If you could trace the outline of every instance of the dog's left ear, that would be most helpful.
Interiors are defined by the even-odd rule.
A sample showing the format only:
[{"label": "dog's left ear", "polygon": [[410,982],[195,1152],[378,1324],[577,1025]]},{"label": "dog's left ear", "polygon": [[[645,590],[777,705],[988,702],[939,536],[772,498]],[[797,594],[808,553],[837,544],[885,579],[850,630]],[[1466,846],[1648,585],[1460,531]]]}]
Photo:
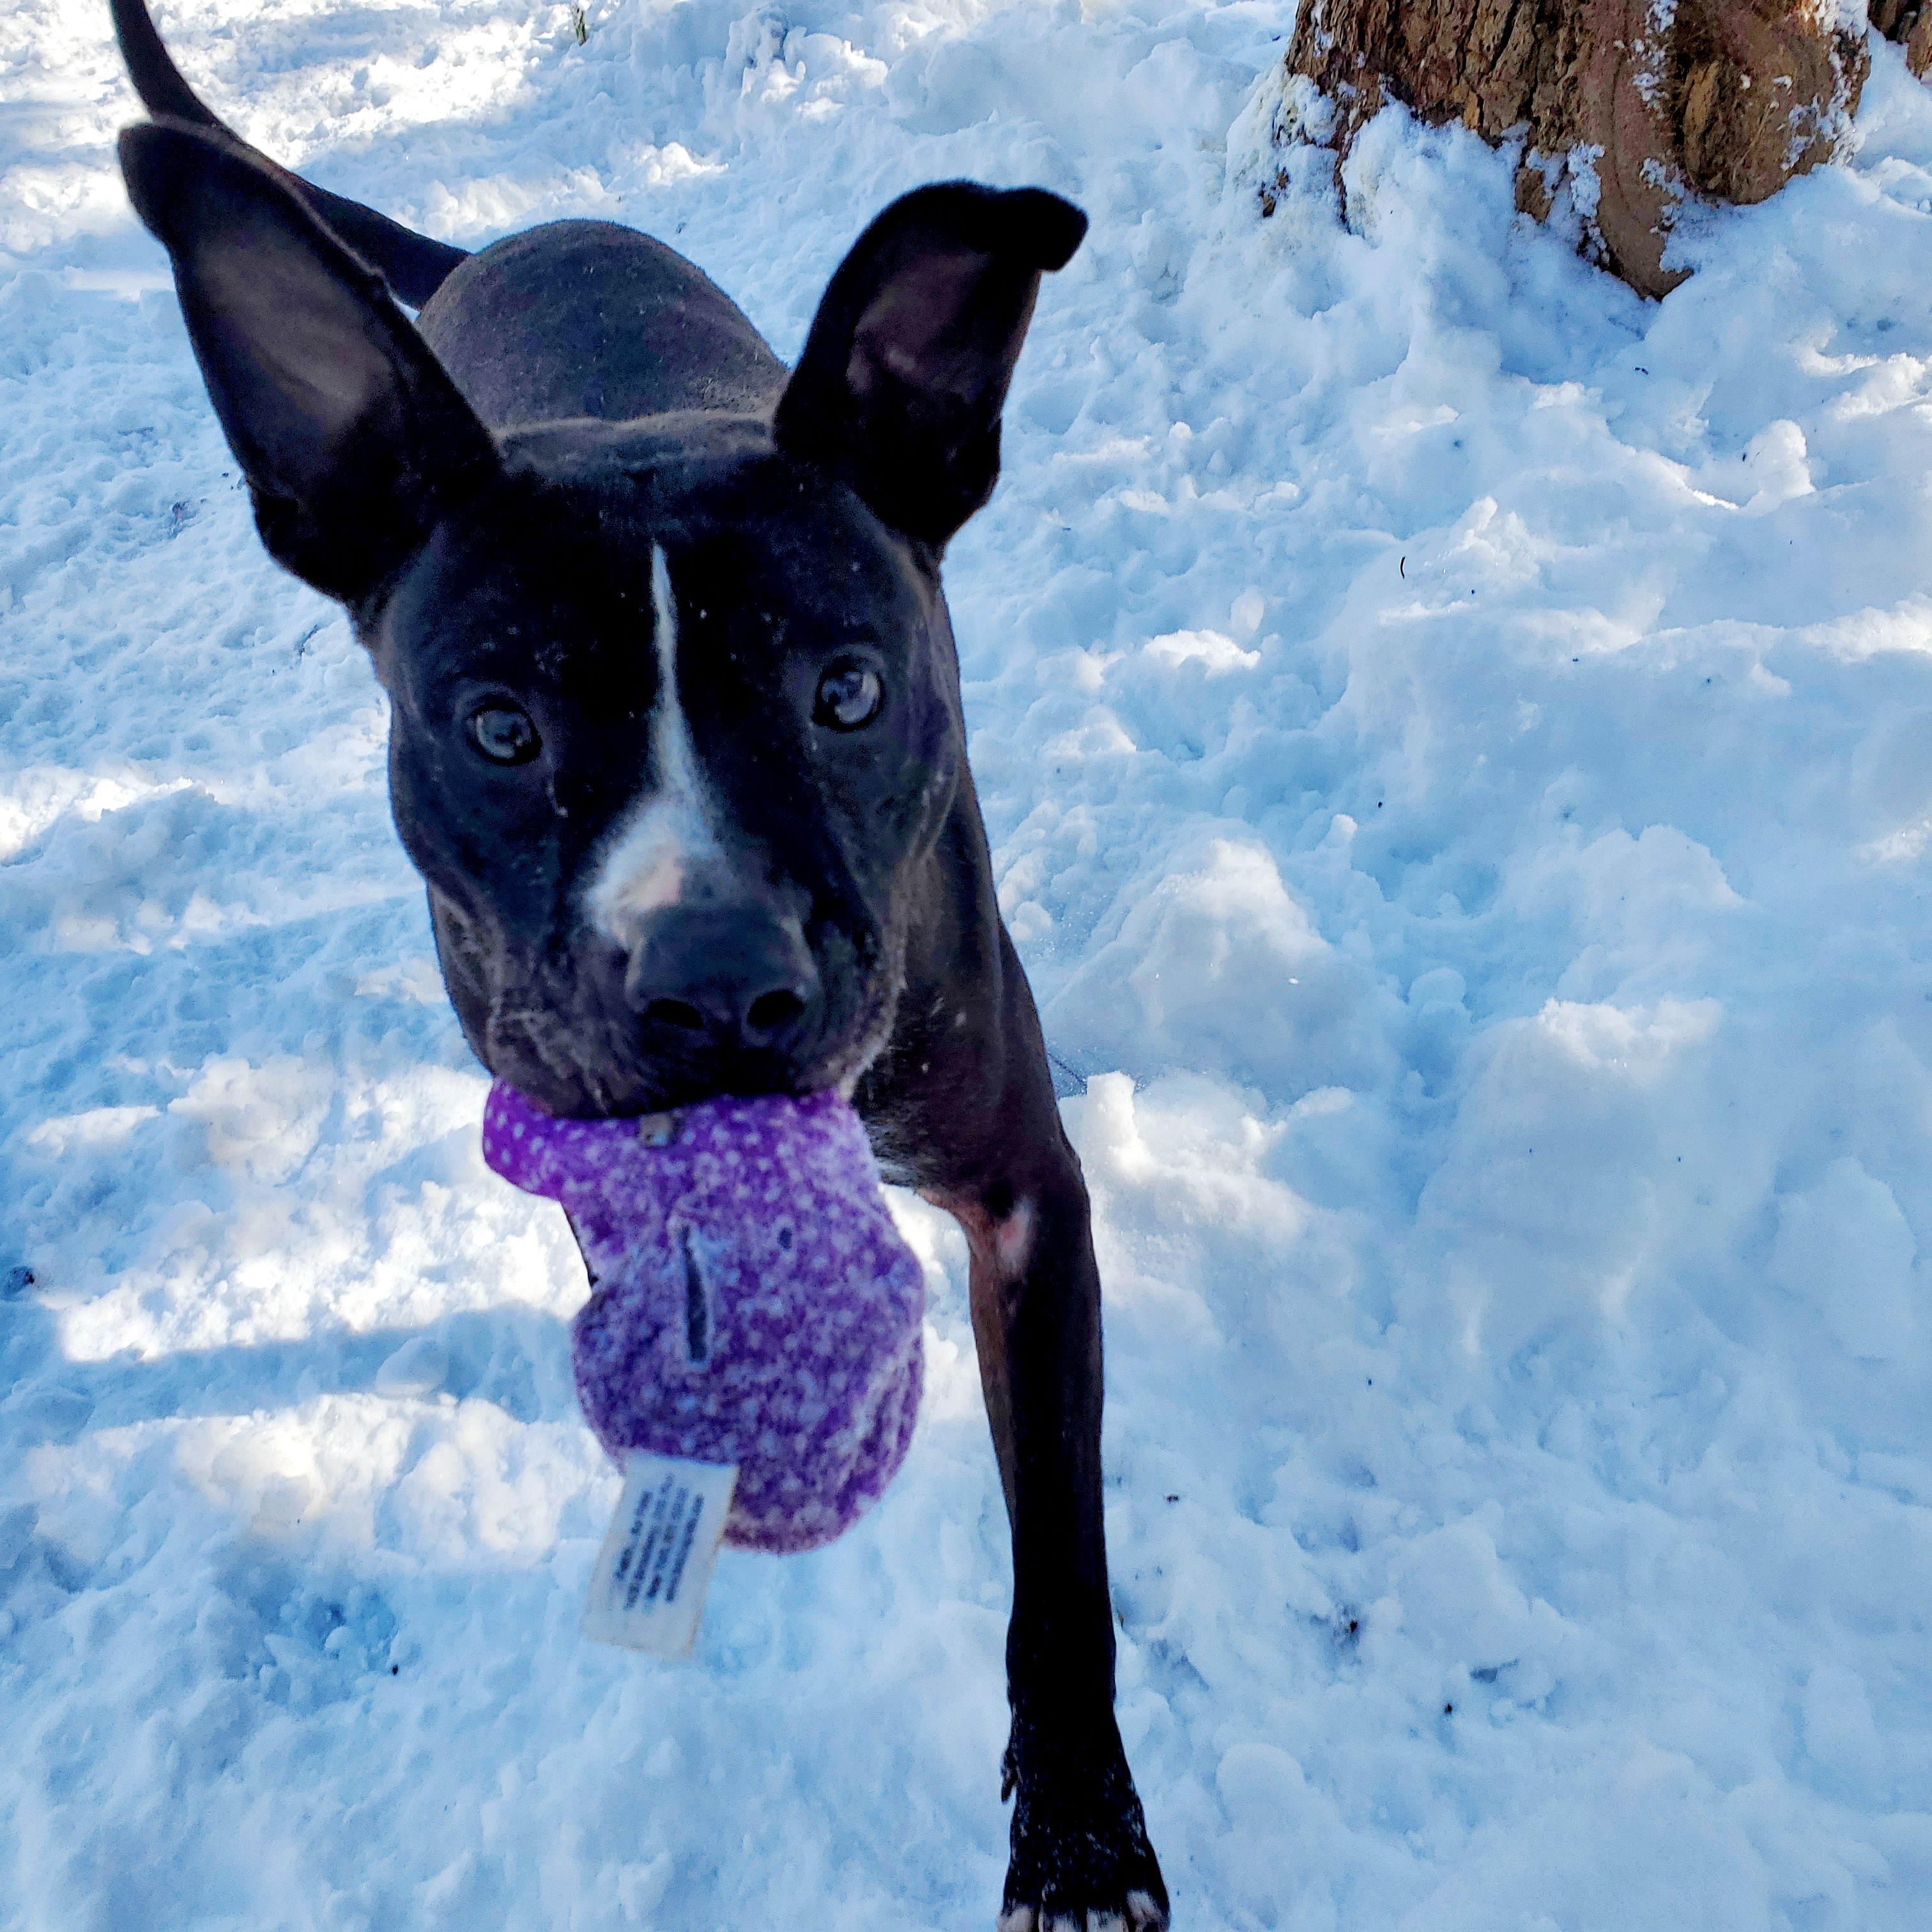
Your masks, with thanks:
[{"label": "dog's left ear", "polygon": [[988,497],[999,472],[1000,413],[1043,273],[1063,267],[1084,237],[1088,219],[1076,207],[1041,189],[1000,192],[961,182],[921,188],[892,203],[868,226],[835,274],[818,308],[800,362],[778,405],[773,430],[780,448],[847,481],[884,523],[938,550]]}]

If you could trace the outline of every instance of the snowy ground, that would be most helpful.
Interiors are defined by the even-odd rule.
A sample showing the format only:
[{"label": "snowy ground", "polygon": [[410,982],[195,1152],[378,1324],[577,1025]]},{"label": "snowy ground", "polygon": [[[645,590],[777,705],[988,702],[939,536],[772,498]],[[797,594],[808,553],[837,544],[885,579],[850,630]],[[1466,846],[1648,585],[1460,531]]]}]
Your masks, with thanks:
[{"label": "snowy ground", "polygon": [[[1110,1504],[1126,1734],[1183,1926],[1486,1932],[1922,1927],[1932,1919],[1932,95],[1878,45],[1856,158],[1689,236],[1693,280],[1649,307],[1512,214],[1508,159],[1388,114],[1355,152],[1345,228],[1321,156],[1274,152],[1288,1],[982,8],[970,0],[592,1],[581,48],[563,6],[172,0],[160,17],[190,76],[265,150],[464,244],[561,213],[614,215],[678,242],[793,354],[821,284],[866,216],[904,188],[955,174],[1060,189],[1094,217],[1076,266],[1047,286],[1008,416],[1006,480],[950,564],[976,763],[1010,915],[1064,1060],[1108,1282]],[[340,619],[261,556],[152,244],[128,217],[107,142],[133,112],[98,7],[14,0],[0,28],[0,1924],[68,1928],[986,1928],[1000,1884],[1004,1528],[971,1364],[958,1237],[915,1201],[898,1204],[932,1272],[929,1379],[919,1440],[885,1504],[829,1552],[722,1560],[695,1666],[657,1665],[578,1639],[579,1594],[616,1484],[575,1413],[566,1327],[584,1283],[560,1218],[490,1178],[476,1151],[483,1088],[435,979],[422,902],[386,818],[382,700]]]}]

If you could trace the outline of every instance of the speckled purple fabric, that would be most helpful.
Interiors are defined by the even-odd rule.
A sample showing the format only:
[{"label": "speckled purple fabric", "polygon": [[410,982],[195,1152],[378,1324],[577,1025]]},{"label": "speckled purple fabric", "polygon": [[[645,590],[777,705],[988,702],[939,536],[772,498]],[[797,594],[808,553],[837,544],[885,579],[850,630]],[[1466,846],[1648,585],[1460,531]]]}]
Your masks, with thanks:
[{"label": "speckled purple fabric", "polygon": [[862,1127],[836,1095],[714,1100],[646,1121],[556,1119],[499,1082],[484,1109],[482,1150],[490,1168],[518,1186],[564,1206],[588,1268],[594,1292],[574,1324],[574,1359],[579,1397],[592,1428],[614,1458],[632,1449],[740,1467],[725,1540],[768,1551],[798,1551],[832,1540],[879,1497],[904,1458],[916,1415],[922,1382],[922,1271],[892,1221]]}]

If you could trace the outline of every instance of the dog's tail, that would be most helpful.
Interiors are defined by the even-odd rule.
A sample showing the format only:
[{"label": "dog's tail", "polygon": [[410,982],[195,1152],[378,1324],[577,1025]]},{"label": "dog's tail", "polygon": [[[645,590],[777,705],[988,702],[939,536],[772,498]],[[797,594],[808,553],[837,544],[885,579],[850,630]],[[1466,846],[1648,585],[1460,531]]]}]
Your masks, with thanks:
[{"label": "dog's tail", "polygon": [[374,211],[302,181],[242,142],[196,97],[166,52],[142,0],[110,0],[118,42],[136,90],[152,116],[213,130],[222,134],[296,194],[309,209],[357,255],[383,277],[396,296],[412,308],[420,308],[466,255],[466,251],[416,233]]}]

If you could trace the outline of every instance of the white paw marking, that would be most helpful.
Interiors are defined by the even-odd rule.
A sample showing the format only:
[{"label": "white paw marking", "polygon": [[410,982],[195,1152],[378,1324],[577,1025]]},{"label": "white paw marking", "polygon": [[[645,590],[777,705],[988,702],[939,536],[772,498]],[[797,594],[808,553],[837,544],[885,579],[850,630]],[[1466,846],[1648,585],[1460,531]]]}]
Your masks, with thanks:
[{"label": "white paw marking", "polygon": [[1129,1923],[1132,1932],[1164,1932],[1168,1922],[1167,1916],[1152,1894],[1144,1891],[1137,1890],[1129,1892],[1126,1900]]},{"label": "white paw marking", "polygon": [[645,795],[617,826],[584,897],[591,923],[620,944],[631,944],[640,917],[682,901],[703,872],[722,866],[723,852],[715,829],[716,820],[681,703],[676,668],[677,617],[668,562],[661,545],[652,548],[652,590],[658,682],[647,735],[649,779]]},{"label": "white paw marking", "polygon": [[1120,1914],[1110,1912],[1090,1912],[1087,1915],[1088,1932],[1127,1932],[1126,1922]]},{"label": "white paw marking", "polygon": [[1031,1905],[1021,1905],[1002,1913],[997,1922],[996,1932],[1036,1932],[1037,1914]]}]

